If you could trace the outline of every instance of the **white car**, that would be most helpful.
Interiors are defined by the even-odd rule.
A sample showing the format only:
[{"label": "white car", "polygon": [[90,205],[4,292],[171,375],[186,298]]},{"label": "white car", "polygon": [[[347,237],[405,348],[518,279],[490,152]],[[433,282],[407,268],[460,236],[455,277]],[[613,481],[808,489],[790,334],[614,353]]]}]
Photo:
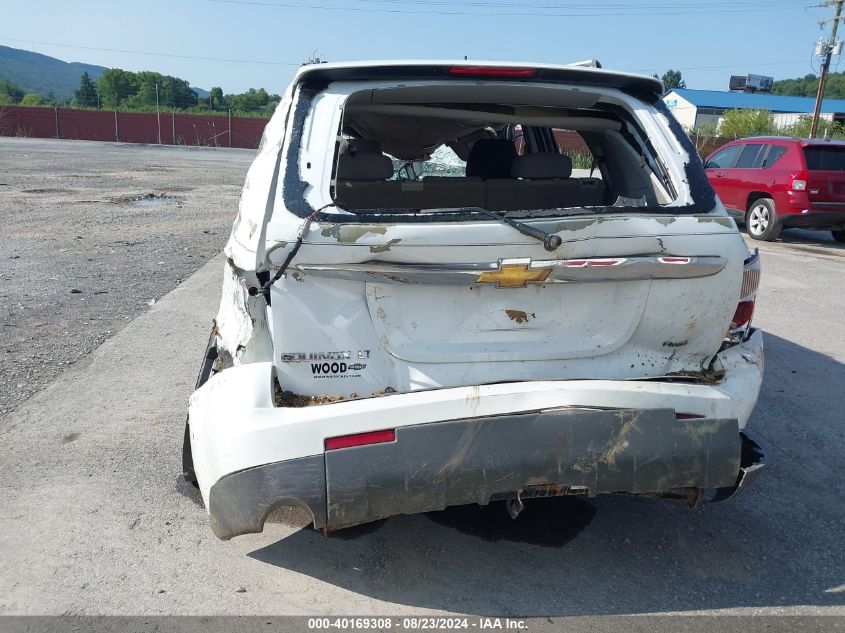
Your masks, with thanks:
[{"label": "white car", "polygon": [[215,534],[222,539],[262,530],[267,513],[282,504],[307,507],[317,529],[335,529],[397,515],[500,500],[513,517],[530,497],[624,493],[682,498],[696,507],[702,500],[727,499],[759,475],[764,454],[744,430],[760,390],[763,362],[762,334],[750,327],[760,268],[710,186],[695,148],[661,101],[662,85],[652,78],[605,71],[596,62],[567,65],[403,61],[303,66],[267,126],[256,158],[249,171],[227,249],[222,298],[196,391],[191,395],[184,450],[184,476],[198,484]]}]

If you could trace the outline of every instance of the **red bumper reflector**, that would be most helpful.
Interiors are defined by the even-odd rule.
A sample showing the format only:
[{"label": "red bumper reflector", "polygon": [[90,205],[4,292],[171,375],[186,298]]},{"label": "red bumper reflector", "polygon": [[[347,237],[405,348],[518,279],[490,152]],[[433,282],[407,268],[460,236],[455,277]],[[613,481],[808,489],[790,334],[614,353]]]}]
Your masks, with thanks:
[{"label": "red bumper reflector", "polygon": [[449,74],[457,76],[498,77],[521,78],[531,78],[536,74],[536,70],[531,68],[486,67],[466,66],[455,66],[449,68]]},{"label": "red bumper reflector", "polygon": [[388,429],[376,431],[342,436],[325,439],[325,450],[330,450],[381,443],[391,442],[395,441],[395,429]]}]

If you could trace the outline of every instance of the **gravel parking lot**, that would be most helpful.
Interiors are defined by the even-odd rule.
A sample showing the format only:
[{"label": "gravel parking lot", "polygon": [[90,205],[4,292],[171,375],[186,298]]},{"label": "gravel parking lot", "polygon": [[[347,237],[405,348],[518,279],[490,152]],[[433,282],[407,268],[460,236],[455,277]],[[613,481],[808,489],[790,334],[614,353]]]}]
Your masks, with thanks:
[{"label": "gravel parking lot", "polygon": [[0,294],[0,416],[4,415],[102,342],[196,270],[223,247],[237,208],[237,198],[254,151],[164,147],[0,137],[0,235]]},{"label": "gravel parking lot", "polygon": [[[845,341],[845,250],[822,233],[788,232],[781,243],[763,244],[763,279],[754,322],[766,332],[766,379],[751,425],[767,445],[771,463],[759,485],[735,501],[692,511],[680,503],[633,497],[535,499],[514,522],[500,504],[396,518],[323,537],[311,530],[301,512],[274,513],[264,532],[221,543],[212,534],[197,495],[179,479],[181,441],[186,404],[219,295],[221,258],[204,265],[222,246],[251,153],[101,144],[0,139],[0,202],[4,240],[0,245],[3,349],[0,431],[5,456],[0,462],[0,560],[0,614],[387,614],[442,613],[555,617],[636,614],[845,614],[845,567],[842,456],[845,451]],[[175,195],[181,204],[142,208],[127,200],[149,193]]]}]

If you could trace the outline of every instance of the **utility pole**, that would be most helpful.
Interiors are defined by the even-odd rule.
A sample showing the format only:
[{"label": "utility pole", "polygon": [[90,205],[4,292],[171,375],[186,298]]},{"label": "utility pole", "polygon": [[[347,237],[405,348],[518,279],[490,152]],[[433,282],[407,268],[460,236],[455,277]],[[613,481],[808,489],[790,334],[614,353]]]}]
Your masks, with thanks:
[{"label": "utility pole", "polygon": [[824,98],[826,80],[830,65],[832,54],[841,54],[841,44],[837,44],[836,37],[839,23],[842,18],[843,3],[845,5],[845,0],[836,0],[832,2],[827,2],[820,6],[828,6],[835,5],[836,9],[835,16],[832,20],[833,23],[830,36],[827,42],[819,41],[816,48],[816,54],[822,58],[822,65],[820,74],[819,83],[809,136],[811,139],[816,137],[822,103]]},{"label": "utility pole", "polygon": [[158,144],[160,145],[162,144],[161,139],[161,125],[159,103],[159,91],[157,82],[155,83],[156,101],[156,108],[158,128]]}]

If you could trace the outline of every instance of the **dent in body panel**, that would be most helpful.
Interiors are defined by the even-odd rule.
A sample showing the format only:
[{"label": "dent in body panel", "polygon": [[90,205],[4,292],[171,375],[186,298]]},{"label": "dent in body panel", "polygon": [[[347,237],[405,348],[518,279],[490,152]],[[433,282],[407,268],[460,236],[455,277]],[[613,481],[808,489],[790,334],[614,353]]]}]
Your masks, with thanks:
[{"label": "dent in body panel", "polygon": [[[263,296],[250,296],[248,288],[250,284],[247,278],[256,276],[252,272],[237,270],[230,260],[224,266],[221,302],[215,320],[215,330],[218,352],[227,364],[237,365],[243,363],[272,360],[272,343],[265,315]],[[257,284],[257,279],[252,281],[252,285]]]},{"label": "dent in body panel", "polygon": [[395,442],[326,452],[327,519],[329,527],[343,527],[387,516],[443,509],[448,506],[470,503],[487,504],[491,499],[519,495],[526,487],[542,484],[562,493],[574,491],[591,495],[619,492],[638,494],[670,493],[689,487],[710,489],[734,484],[740,468],[740,437],[736,420],[722,419],[690,420],[679,426],[671,409],[602,411],[565,408],[538,412],[447,421],[441,423],[397,428]]},{"label": "dent in body panel", "polygon": [[340,223],[323,223],[321,226],[321,235],[324,237],[332,237],[338,242],[342,244],[354,244],[362,237],[368,233],[384,235],[388,227],[385,225],[369,224],[365,225]]},{"label": "dent in body panel", "polygon": [[276,174],[284,167],[280,164],[282,144],[285,138],[285,130],[293,96],[293,88],[288,88],[263,132],[261,144],[255,159],[249,168],[239,200],[237,212],[230,237],[224,249],[226,255],[239,269],[255,271],[261,259],[262,241],[265,226],[272,212],[275,196]]},{"label": "dent in body panel", "polygon": [[401,242],[401,238],[393,238],[383,245],[377,246],[370,246],[369,249],[370,253],[376,254],[390,251],[391,247]]}]

